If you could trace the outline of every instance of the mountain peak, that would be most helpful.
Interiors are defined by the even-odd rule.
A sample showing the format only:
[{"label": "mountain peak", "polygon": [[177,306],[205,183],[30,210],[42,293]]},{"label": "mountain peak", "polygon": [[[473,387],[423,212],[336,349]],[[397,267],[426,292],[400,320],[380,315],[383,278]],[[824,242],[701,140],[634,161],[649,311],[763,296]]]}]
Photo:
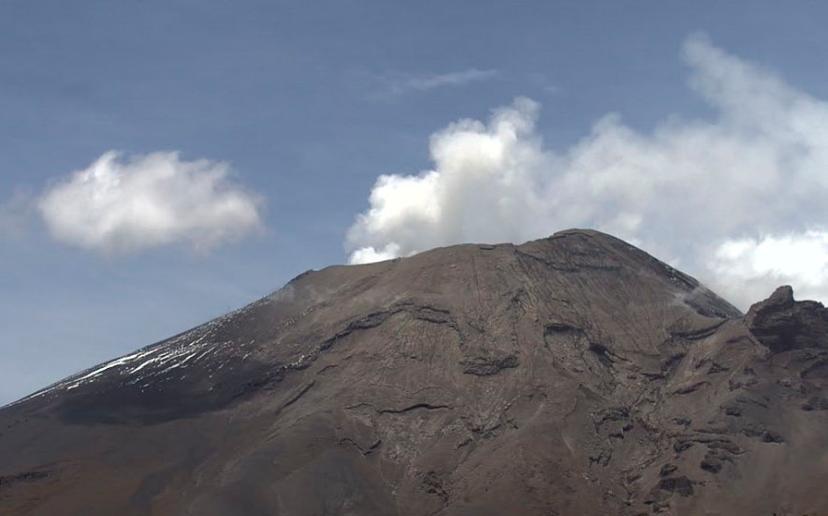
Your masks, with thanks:
[{"label": "mountain peak", "polygon": [[[467,244],[430,250],[410,257],[367,265],[330,267],[300,275],[274,293],[243,308],[171,338],[73,376],[0,411],[0,511],[4,514],[78,514],[93,508],[103,514],[398,514],[586,514],[699,513],[754,514],[774,508],[805,513],[828,508],[819,483],[828,471],[812,451],[828,449],[825,425],[825,308],[814,302],[794,302],[790,290],[782,290],[744,316],[694,279],[619,239],[596,231],[575,229],[523,244]],[[768,478],[766,471],[785,472]]]}]

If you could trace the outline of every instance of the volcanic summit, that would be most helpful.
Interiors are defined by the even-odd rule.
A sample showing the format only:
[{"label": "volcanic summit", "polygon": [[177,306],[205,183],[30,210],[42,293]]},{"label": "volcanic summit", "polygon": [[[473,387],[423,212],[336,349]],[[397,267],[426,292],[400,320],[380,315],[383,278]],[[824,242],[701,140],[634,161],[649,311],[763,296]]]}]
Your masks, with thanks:
[{"label": "volcanic summit", "polygon": [[302,274],[271,295],[203,325],[68,378],[0,410],[0,512],[4,515],[237,515],[441,515],[784,515],[828,514],[828,309],[813,301],[796,301],[790,288],[782,287],[744,314],[692,278],[615,237],[589,230],[570,230],[520,245],[457,245],[371,265],[335,266]]}]

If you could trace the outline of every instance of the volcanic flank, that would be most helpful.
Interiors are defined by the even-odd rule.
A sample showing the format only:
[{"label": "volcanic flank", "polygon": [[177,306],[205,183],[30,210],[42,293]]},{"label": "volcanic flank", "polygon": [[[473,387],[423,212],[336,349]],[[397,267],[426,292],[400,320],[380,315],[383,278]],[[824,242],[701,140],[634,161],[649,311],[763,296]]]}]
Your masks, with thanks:
[{"label": "volcanic flank", "polygon": [[754,305],[746,316],[691,278],[622,241],[594,231],[571,230],[521,245],[460,245],[370,265],[332,267],[300,275],[277,292],[242,309],[137,352],[83,372],[0,410],[0,514],[75,515],[539,515],[672,514],[773,515],[828,514],[828,311],[818,302],[795,302],[790,288],[780,288],[768,300]]}]

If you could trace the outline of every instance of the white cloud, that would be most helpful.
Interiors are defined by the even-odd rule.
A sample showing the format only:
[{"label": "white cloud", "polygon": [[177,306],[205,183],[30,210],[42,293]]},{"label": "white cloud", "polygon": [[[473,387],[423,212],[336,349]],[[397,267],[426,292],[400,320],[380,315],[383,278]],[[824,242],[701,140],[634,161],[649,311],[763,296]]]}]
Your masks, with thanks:
[{"label": "white cloud", "polygon": [[497,70],[471,68],[469,69],[441,74],[427,74],[419,75],[396,73],[380,77],[380,81],[386,94],[399,95],[411,92],[421,92],[446,87],[454,87],[476,82],[486,81],[497,77],[499,73]]},{"label": "white cloud", "polygon": [[[596,122],[590,134],[572,147],[558,151],[545,147],[534,127],[539,105],[528,99],[517,99],[513,105],[495,110],[488,123],[463,119],[432,135],[429,149],[434,168],[414,175],[381,175],[370,194],[370,209],[359,215],[348,233],[346,245],[352,260],[362,259],[370,249],[393,250],[403,256],[432,247],[466,241],[525,241],[568,227],[596,227],[643,245],[662,256],[677,258],[685,268],[711,283],[721,271],[710,258],[725,242],[752,239],[758,243],[765,235],[812,234],[828,227],[828,123],[828,103],[793,88],[771,72],[723,52],[698,35],[685,41],[683,56],[691,70],[690,84],[716,112],[711,119],[687,120],[670,115],[650,133],[638,132],[611,114]],[[814,298],[828,301],[828,277],[806,283],[801,275],[791,272],[770,274],[749,268],[743,270],[755,284],[747,298],[741,285],[724,282],[726,295],[745,306],[746,300],[761,298],[785,278]]]},{"label": "white cloud", "polygon": [[544,210],[538,193],[544,186],[538,184],[542,177],[542,167],[547,161],[539,142],[532,132],[538,105],[527,99],[519,99],[513,107],[496,111],[488,127],[477,121],[463,120],[432,136],[430,149],[436,168],[415,176],[383,175],[378,179],[370,196],[371,209],[359,216],[349,233],[349,242],[356,250],[351,257],[352,262],[370,255],[369,249],[384,249],[385,255],[392,250],[398,255],[405,255],[432,247],[471,239],[494,240],[520,239],[543,232],[546,224],[537,219],[538,212]]},{"label": "white cloud", "polygon": [[53,237],[65,243],[108,254],[127,253],[170,244],[184,243],[199,251],[205,251],[225,242],[234,240],[261,226],[259,197],[243,189],[231,180],[228,165],[206,160],[184,161],[175,152],[159,152],[125,158],[114,152],[107,152],[88,167],[53,185],[39,199],[38,208]]},{"label": "white cloud", "polygon": [[350,264],[357,264],[372,263],[392,259],[399,256],[399,246],[393,243],[389,243],[383,248],[378,250],[371,246],[358,249],[353,252],[350,258]]},{"label": "white cloud", "polygon": [[716,248],[706,267],[714,274],[716,285],[735,294],[735,301],[745,305],[767,296],[769,285],[791,284],[797,286],[797,297],[805,299],[819,298],[824,299],[828,282],[828,230],[782,235],[768,235],[757,238],[744,238],[725,241]]}]

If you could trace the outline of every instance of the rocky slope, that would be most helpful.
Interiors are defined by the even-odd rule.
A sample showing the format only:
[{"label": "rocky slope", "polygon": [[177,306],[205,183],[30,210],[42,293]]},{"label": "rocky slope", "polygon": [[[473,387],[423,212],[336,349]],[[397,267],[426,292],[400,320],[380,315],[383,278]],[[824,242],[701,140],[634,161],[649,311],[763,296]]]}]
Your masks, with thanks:
[{"label": "rocky slope", "polygon": [[0,410],[0,513],[50,515],[504,515],[662,514],[779,515],[828,514],[828,389],[828,311],[818,303],[794,301],[790,288],[782,288],[744,315],[691,278],[618,239],[594,231],[572,230],[521,245],[460,245],[371,265],[333,267],[299,276],[277,292],[238,311],[130,355],[90,369]]}]

